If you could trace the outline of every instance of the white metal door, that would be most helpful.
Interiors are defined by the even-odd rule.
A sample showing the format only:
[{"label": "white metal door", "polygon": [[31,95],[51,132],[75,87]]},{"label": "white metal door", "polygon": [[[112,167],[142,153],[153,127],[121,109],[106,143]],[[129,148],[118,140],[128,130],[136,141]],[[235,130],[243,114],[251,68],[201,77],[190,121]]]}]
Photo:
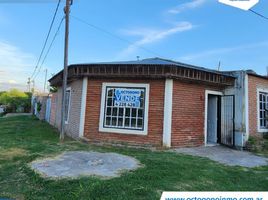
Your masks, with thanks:
[{"label": "white metal door", "polygon": [[208,98],[208,103],[207,114],[208,112],[207,119],[207,143],[209,143],[213,144],[217,143],[217,117],[218,111],[217,113],[218,101],[218,96],[214,95],[209,95]]},{"label": "white metal door", "polygon": [[234,146],[235,142],[234,131],[234,95],[228,95],[226,96],[222,96],[221,99],[221,143],[228,146]]}]

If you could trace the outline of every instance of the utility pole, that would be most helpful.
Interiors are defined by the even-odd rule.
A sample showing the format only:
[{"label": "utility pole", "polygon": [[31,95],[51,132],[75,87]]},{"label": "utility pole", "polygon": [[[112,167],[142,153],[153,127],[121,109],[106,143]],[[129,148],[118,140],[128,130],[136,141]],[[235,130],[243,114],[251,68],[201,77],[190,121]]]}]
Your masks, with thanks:
[{"label": "utility pole", "polygon": [[31,78],[29,76],[27,84],[28,86],[28,90],[30,94],[31,91]]},{"label": "utility pole", "polygon": [[32,80],[33,87],[32,88],[32,94],[34,94],[35,90],[35,80]]},{"label": "utility pole", "polygon": [[218,71],[220,71],[221,65],[221,61],[219,61],[218,66]]},{"label": "utility pole", "polygon": [[44,88],[44,92],[43,90],[44,94],[46,90],[47,78],[47,69],[45,69],[45,75]]},{"label": "utility pole", "polygon": [[68,74],[68,51],[69,33],[69,21],[70,5],[72,4],[72,0],[66,0],[66,4],[64,9],[65,15],[65,38],[64,57],[64,67],[63,74],[62,93],[62,99],[61,118],[61,128],[60,137],[60,141],[63,142],[65,134],[65,113],[66,95],[67,80]]}]

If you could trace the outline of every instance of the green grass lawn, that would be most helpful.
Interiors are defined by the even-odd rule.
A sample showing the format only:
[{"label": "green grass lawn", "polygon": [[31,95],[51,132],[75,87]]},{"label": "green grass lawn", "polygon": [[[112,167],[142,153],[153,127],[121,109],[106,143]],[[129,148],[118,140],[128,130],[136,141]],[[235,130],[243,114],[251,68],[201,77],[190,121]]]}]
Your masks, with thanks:
[{"label": "green grass lawn", "polygon": [[[19,199],[159,199],[161,195],[162,191],[216,191],[214,190],[227,191],[233,190],[242,191],[268,191],[268,167],[262,167],[251,169],[239,167],[228,167],[209,160],[208,159],[176,154],[171,152],[157,151],[153,151],[138,149],[93,146],[68,139],[62,145],[58,141],[58,134],[56,130],[46,123],[31,117],[25,117],[0,118],[0,197],[7,197]],[[93,150],[103,152],[115,152],[135,157],[145,166],[132,172],[125,173],[120,177],[107,180],[102,180],[95,177],[89,177],[73,180],[54,180],[44,179],[30,169],[28,163],[38,158],[52,156],[68,150],[84,150],[89,151]]]}]

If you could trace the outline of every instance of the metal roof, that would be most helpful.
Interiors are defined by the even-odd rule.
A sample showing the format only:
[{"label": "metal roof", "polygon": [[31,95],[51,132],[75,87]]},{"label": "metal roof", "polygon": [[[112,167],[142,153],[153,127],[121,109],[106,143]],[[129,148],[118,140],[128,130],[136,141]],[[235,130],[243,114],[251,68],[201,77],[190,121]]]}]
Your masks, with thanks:
[{"label": "metal roof", "polygon": [[268,77],[268,76],[260,75],[255,72],[256,71],[251,70],[247,70],[246,72],[249,76],[250,75],[264,79],[266,79],[267,81]]},{"label": "metal roof", "polygon": [[[233,85],[234,79],[236,78],[232,74],[215,70],[209,69],[202,67],[192,65],[156,57],[157,58],[150,58],[141,60],[131,61],[107,62],[88,63],[76,64],[72,64],[68,66],[68,80],[70,81],[86,76],[92,78],[145,78],[152,79],[171,78],[183,80],[205,82],[211,84],[229,85]],[[61,71],[48,80],[53,85],[60,85],[62,81],[63,71]]]},{"label": "metal roof", "polygon": [[219,74],[223,74],[227,76],[232,76],[227,73],[220,71],[210,69],[203,67],[187,64],[180,62],[175,61],[167,59],[159,58],[160,57],[157,57],[153,58],[149,58],[140,60],[132,61],[124,61],[106,62],[87,63],[78,64],[74,64],[70,65],[70,67],[80,65],[78,66],[83,66],[83,65],[87,66],[92,65],[169,65],[188,68],[213,73]]}]

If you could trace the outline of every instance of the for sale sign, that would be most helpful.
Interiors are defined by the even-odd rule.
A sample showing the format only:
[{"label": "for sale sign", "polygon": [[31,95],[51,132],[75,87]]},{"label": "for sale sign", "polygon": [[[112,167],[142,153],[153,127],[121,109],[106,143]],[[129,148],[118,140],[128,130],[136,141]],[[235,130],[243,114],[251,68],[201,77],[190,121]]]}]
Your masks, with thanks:
[{"label": "for sale sign", "polygon": [[227,5],[239,8],[244,10],[248,10],[254,6],[260,1],[258,0],[219,0],[219,2]]},{"label": "for sale sign", "polygon": [[142,89],[123,88],[118,88],[116,89],[115,90],[115,96],[114,102],[115,106],[125,107],[129,107],[138,108],[140,107],[141,101],[140,103]]}]

